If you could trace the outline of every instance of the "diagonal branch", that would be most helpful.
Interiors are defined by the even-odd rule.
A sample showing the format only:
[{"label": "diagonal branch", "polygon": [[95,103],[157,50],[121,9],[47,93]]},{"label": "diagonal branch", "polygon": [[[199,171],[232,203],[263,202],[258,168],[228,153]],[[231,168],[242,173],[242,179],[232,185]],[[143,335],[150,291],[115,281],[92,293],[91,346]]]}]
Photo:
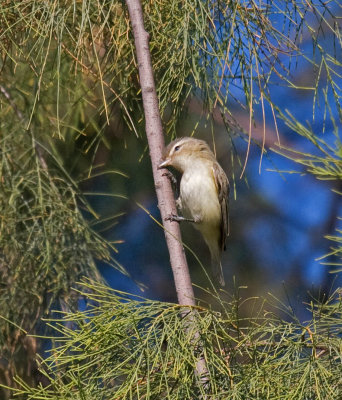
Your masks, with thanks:
[{"label": "diagonal branch", "polygon": [[[134,36],[142,95],[145,119],[146,133],[149,147],[155,186],[158,200],[158,204],[165,229],[165,235],[170,257],[170,261],[173,273],[179,305],[195,306],[195,300],[188,267],[182,243],[180,230],[178,222],[167,220],[167,215],[176,214],[176,207],[171,184],[169,180],[158,167],[161,161],[165,144],[158,100],[156,92],[149,46],[149,36],[144,27],[143,14],[141,5],[139,0],[126,0]],[[206,387],[208,382],[208,369],[203,354],[200,354],[195,367],[195,372],[201,383]],[[186,314],[190,311],[189,320],[192,327],[188,325],[188,332],[193,332],[192,343],[200,341],[200,334],[198,329],[192,325],[196,323],[196,317],[195,313],[188,310]]]},{"label": "diagonal branch", "polygon": [[165,236],[170,255],[171,266],[173,271],[178,300],[180,305],[195,305],[194,294],[191,282],[187,263],[182,243],[179,225],[177,222],[166,220],[167,216],[177,213],[171,185],[168,179],[158,167],[161,161],[165,144],[164,140],[162,124],[159,109],[159,105],[155,87],[151,60],[149,48],[149,34],[145,31],[144,26],[142,10],[139,0],[126,0],[134,35],[139,70],[140,84],[141,85],[145,119],[146,133],[149,147],[155,186],[158,200],[158,204],[165,229]]}]

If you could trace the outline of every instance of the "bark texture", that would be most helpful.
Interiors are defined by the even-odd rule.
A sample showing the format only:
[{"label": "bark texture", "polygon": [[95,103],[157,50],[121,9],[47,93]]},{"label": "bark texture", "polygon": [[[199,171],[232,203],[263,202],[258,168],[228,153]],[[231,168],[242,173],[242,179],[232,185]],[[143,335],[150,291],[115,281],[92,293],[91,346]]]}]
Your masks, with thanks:
[{"label": "bark texture", "polygon": [[[194,294],[184,250],[182,243],[180,228],[178,222],[166,220],[166,217],[177,214],[174,197],[170,181],[163,171],[157,168],[161,161],[165,145],[158,100],[156,92],[149,46],[149,35],[144,28],[143,13],[140,0],[126,0],[134,36],[144,110],[146,131],[148,142],[155,186],[158,200],[158,204],[165,229],[165,235],[170,257],[171,268],[172,268],[178,301],[180,305],[184,305],[195,306]],[[200,350],[200,354],[195,366],[195,373],[200,383],[206,390],[208,386],[208,369],[204,358]],[[197,352],[200,347],[200,335],[199,330],[193,328],[193,324],[196,324],[196,312],[191,312],[191,310],[184,310],[184,315],[190,313],[188,321],[189,321],[188,332],[192,332],[193,337],[192,340],[193,344],[197,343]]]},{"label": "bark texture", "polygon": [[163,131],[155,85],[149,47],[149,35],[144,28],[143,15],[142,8],[139,0],[125,0],[127,4],[134,37],[137,57],[145,118],[145,123],[155,186],[158,200],[158,204],[165,229],[165,235],[170,257],[170,261],[174,278],[178,301],[182,305],[195,305],[194,294],[192,286],[188,267],[182,243],[179,223],[177,222],[166,220],[166,216],[177,214],[175,202],[171,184],[167,176],[163,176],[165,170],[158,170],[158,166],[161,161],[165,145]]}]

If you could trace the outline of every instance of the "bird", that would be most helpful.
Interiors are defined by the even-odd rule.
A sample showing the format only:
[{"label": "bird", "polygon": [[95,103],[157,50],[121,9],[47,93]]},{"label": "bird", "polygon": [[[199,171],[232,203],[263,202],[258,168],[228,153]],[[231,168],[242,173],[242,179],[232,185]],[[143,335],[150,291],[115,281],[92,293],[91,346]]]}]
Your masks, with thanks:
[{"label": "bird", "polygon": [[229,181],[224,171],[217,161],[208,144],[203,140],[190,137],[182,137],[174,140],[168,144],[164,151],[161,162],[158,167],[159,169],[172,167],[181,174],[179,193],[179,197],[176,201],[177,208],[181,211],[182,216],[172,215],[166,218],[175,221],[189,221],[200,231],[210,251],[213,277],[221,286],[225,286],[221,260],[222,251],[226,249],[226,239],[229,234],[228,212],[229,208]]}]

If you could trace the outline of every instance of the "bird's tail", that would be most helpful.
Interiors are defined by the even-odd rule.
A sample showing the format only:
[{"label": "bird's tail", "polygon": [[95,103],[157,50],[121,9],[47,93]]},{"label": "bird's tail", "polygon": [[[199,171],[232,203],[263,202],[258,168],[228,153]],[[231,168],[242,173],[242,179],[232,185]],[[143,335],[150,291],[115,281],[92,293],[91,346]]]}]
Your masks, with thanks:
[{"label": "bird's tail", "polygon": [[211,262],[212,268],[212,270],[214,281],[219,283],[222,287],[225,286],[225,281],[224,279],[222,265],[220,261],[214,258],[213,257]]},{"label": "bird's tail", "polygon": [[214,280],[215,283],[219,283],[222,287],[225,286],[225,283],[221,261],[221,249],[218,242],[215,237],[207,235],[206,236],[203,234],[205,240],[209,248],[211,256],[211,263],[212,273]]}]

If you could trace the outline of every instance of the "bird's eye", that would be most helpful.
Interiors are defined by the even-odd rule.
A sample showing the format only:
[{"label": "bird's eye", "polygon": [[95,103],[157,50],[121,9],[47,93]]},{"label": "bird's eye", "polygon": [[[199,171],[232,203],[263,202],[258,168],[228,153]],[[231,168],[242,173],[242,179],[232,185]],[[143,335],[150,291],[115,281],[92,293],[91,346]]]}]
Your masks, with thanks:
[{"label": "bird's eye", "polygon": [[180,148],[180,147],[178,144],[174,149],[174,151],[178,151]]}]

